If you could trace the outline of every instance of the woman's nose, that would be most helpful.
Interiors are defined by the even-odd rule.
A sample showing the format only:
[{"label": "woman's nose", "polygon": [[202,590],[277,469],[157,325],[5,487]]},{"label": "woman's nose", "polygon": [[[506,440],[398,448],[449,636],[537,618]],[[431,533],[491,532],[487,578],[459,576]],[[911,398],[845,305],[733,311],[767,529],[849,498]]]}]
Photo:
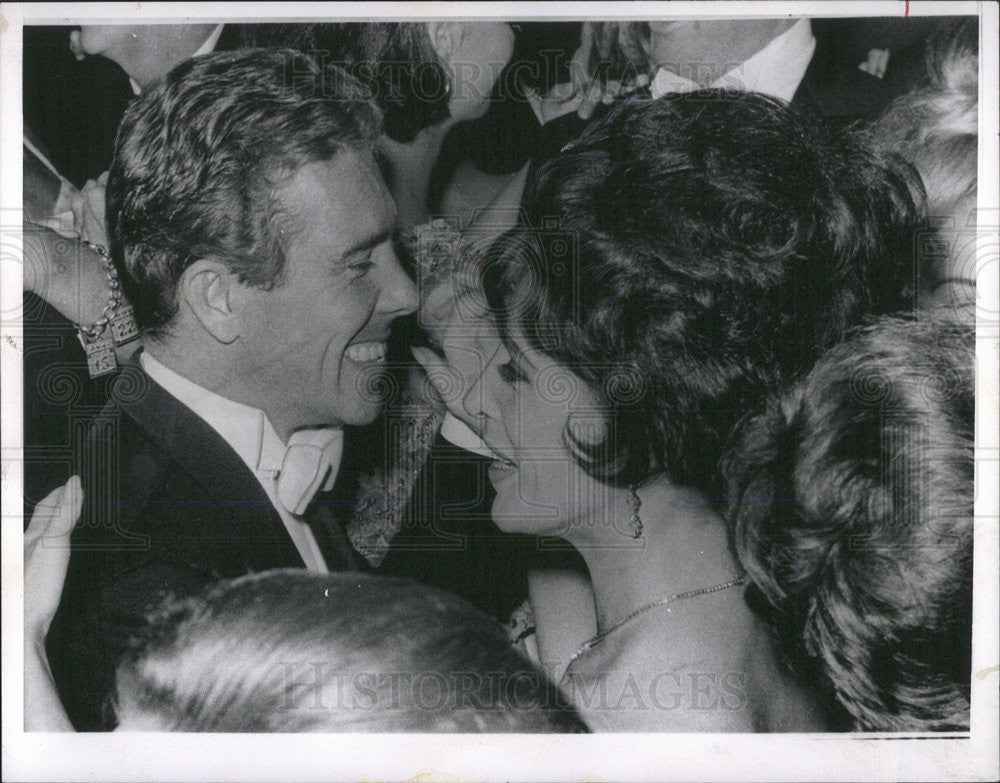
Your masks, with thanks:
[{"label": "woman's nose", "polygon": [[485,368],[473,382],[468,385],[468,389],[462,400],[462,407],[470,419],[470,424],[482,435],[490,419],[498,419],[500,414],[496,398],[491,389],[489,376],[497,371],[488,363]]}]

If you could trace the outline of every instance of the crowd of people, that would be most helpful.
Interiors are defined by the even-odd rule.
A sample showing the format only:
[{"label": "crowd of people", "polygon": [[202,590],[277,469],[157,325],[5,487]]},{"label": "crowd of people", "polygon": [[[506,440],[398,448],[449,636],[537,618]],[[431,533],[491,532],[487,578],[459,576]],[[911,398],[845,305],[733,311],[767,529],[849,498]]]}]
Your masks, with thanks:
[{"label": "crowd of people", "polygon": [[806,19],[512,25],[494,21],[86,27],[65,31],[73,57],[113,61],[133,93],[72,175],[61,174],[58,143],[28,95],[25,113],[25,268],[26,728],[63,730],[628,732],[968,731],[971,672],[975,261],[966,237],[976,213],[978,46],[976,19],[899,20],[858,63],[846,28]]}]

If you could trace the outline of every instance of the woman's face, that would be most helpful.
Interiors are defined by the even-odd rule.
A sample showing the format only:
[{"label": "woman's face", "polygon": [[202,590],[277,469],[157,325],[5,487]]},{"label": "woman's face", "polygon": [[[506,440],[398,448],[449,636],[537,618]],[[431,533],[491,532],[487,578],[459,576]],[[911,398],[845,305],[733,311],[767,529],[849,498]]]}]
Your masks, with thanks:
[{"label": "woman's face", "polygon": [[446,58],[452,88],[450,106],[452,115],[460,120],[469,120],[483,115],[487,110],[492,91],[503,69],[511,59],[514,45],[514,34],[510,24],[497,22],[465,22],[457,25],[461,32],[458,46]]},{"label": "woman's face", "polygon": [[484,370],[463,401],[465,409],[478,420],[481,436],[499,457],[489,469],[489,478],[497,493],[492,510],[493,521],[504,531],[570,537],[579,524],[612,524],[609,501],[613,489],[589,477],[572,458],[565,438],[570,431],[581,442],[592,443],[601,440],[605,429],[599,399],[581,378],[519,339],[509,348],[495,335],[476,339]]}]

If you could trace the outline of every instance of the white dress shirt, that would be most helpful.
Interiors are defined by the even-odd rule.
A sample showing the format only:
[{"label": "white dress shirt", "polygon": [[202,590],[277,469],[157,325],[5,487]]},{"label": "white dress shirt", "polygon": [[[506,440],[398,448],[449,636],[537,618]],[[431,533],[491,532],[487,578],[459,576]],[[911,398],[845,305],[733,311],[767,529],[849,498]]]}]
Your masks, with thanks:
[{"label": "white dress shirt", "polygon": [[[712,83],[711,87],[761,93],[787,101],[791,100],[805,75],[815,50],[816,42],[808,19],[801,19],[791,27],[750,58]],[[669,93],[690,92],[702,89],[698,83],[677,74],[667,68],[660,68],[653,79],[650,87],[652,98],[659,98]]]},{"label": "white dress shirt", "polygon": [[[150,378],[206,422],[228,443],[255,475],[280,517],[292,541],[308,569],[320,573],[328,573],[328,568],[311,530],[302,517],[289,511],[280,500],[277,479],[285,461],[286,448],[263,411],[229,400],[186,379],[156,360],[147,350],[140,355],[141,365]],[[324,489],[331,489],[336,476],[342,445],[342,430],[331,428],[326,430],[309,430],[302,434],[294,433],[291,440],[315,441],[318,435],[326,442],[329,470],[325,470]],[[309,484],[311,477],[307,476],[302,483]]]}]

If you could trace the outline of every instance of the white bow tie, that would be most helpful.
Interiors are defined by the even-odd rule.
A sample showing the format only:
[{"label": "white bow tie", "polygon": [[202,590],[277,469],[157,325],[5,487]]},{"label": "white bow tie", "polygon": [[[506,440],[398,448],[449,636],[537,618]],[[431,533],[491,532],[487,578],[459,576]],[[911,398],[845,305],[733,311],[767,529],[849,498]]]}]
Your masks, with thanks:
[{"label": "white bow tie", "polygon": [[293,433],[290,437],[276,481],[276,494],[283,506],[293,515],[301,516],[321,486],[325,492],[332,489],[338,471],[343,449],[343,431],[339,429],[324,429],[320,430],[304,430]]}]

